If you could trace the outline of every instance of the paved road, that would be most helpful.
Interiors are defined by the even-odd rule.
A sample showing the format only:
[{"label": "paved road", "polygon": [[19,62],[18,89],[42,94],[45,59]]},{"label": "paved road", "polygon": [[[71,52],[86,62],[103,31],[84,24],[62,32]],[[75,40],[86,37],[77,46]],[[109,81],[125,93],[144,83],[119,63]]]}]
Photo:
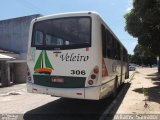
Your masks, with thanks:
[{"label": "paved road", "polygon": [[19,85],[14,85],[10,87],[6,87],[0,88],[0,95],[3,94],[13,91],[18,91],[19,90],[26,89],[26,84],[17,84]]},{"label": "paved road", "polygon": [[15,86],[6,88],[0,88],[0,114],[6,114],[4,113],[11,114],[22,114],[21,118],[25,119],[23,120],[45,119],[47,120],[51,118],[51,119],[68,120],[79,120],[83,119],[90,120],[90,119],[95,120],[99,119],[104,112],[111,103],[114,100],[110,98],[103,99],[105,100],[96,101],[86,100],[68,99],[56,97],[52,97],[47,95],[36,94],[28,93],[27,94],[25,84]]},{"label": "paved road", "polygon": [[11,114],[24,114],[23,119],[28,120],[33,120],[39,118],[43,120],[51,118],[63,120],[69,119],[70,120],[86,119],[91,120],[89,119],[97,120],[103,113],[106,110],[107,106],[113,101],[110,99],[106,99],[99,101],[82,100],[72,99],[68,99],[55,97],[51,97],[47,95],[41,95],[37,94],[27,93],[26,90],[22,89],[23,90],[20,90],[16,93],[21,93],[16,95],[8,94],[3,94],[3,96],[0,96],[0,113],[6,114],[4,113]]}]

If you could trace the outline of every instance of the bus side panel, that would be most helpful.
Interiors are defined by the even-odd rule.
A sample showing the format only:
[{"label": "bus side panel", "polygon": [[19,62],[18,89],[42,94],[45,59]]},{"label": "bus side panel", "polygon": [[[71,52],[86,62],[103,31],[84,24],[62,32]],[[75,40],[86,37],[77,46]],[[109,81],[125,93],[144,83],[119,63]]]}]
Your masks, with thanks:
[{"label": "bus side panel", "polygon": [[115,79],[113,69],[112,63],[113,65],[113,60],[106,58],[104,60],[106,67],[108,75],[107,76],[102,78],[101,85],[101,91],[100,98],[102,98],[106,96],[112,92],[114,83],[114,77]]},{"label": "bus side panel", "polygon": [[[101,47],[102,47],[101,51],[104,50],[103,53],[104,51],[103,55],[104,53],[104,58],[102,57],[105,63],[105,65],[107,69],[108,75],[105,77],[104,78],[102,77],[100,94],[100,98],[104,98],[103,97],[108,95],[112,92],[114,91],[115,83],[117,84],[117,87],[123,82],[125,78],[123,77],[125,76],[124,72],[126,71],[125,68],[125,64],[122,63],[121,54],[122,56],[122,50],[119,51],[113,56],[114,51],[113,53],[111,52],[109,52],[113,54],[109,56],[111,57],[109,59],[107,55],[108,53],[106,52],[107,48],[104,48],[108,45],[105,45],[107,41],[106,40],[106,36],[108,35],[106,31],[107,29],[112,35],[112,33],[108,27],[103,21],[104,20],[100,20],[101,32],[102,39],[101,40],[103,43]],[[117,41],[115,36],[111,43],[112,45],[116,43],[116,45],[119,45],[119,47],[117,48],[117,46],[111,49],[113,52],[113,49],[119,48],[120,48],[120,45],[121,45],[118,40]],[[116,49],[115,51],[117,51]],[[116,80],[117,78],[117,82]]]}]

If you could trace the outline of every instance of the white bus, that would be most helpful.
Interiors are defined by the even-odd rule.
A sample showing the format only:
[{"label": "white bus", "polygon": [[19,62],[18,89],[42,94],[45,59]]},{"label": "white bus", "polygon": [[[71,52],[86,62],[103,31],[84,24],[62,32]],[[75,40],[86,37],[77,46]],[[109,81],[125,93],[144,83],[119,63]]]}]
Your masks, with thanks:
[{"label": "white bus", "polygon": [[44,94],[68,98],[87,99],[94,100],[98,100],[103,98],[112,93],[116,94],[117,88],[122,84],[129,74],[127,58],[127,51],[115,35],[107,25],[97,13],[93,12],[81,12],[77,13],[69,13],[46,16],[40,17],[35,19],[31,22],[28,49],[27,61],[28,67],[27,88],[28,92]]}]

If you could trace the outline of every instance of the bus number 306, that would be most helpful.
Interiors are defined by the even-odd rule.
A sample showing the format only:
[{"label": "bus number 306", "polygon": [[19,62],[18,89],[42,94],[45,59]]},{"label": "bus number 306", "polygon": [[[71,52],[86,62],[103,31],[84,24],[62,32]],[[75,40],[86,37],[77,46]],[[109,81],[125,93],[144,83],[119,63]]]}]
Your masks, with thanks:
[{"label": "bus number 306", "polygon": [[85,75],[86,74],[85,70],[80,70],[82,71],[78,70],[71,70],[71,75]]}]

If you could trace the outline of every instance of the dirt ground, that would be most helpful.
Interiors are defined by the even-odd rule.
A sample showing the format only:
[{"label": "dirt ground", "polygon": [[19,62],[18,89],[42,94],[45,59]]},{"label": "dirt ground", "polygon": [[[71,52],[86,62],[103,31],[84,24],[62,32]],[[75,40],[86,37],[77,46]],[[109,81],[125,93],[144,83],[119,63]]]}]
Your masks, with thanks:
[{"label": "dirt ground", "polygon": [[157,72],[157,68],[137,68],[136,72],[133,78],[130,82],[131,82],[131,85],[122,102],[116,113],[117,114],[160,114],[160,76]]}]

